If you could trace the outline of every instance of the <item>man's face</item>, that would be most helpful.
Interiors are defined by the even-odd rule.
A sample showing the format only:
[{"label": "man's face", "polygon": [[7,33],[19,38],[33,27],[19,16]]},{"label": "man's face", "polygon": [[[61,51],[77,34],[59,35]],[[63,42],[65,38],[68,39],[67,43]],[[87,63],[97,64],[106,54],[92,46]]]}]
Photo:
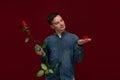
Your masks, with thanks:
[{"label": "man's face", "polygon": [[54,30],[55,28],[55,31],[64,31],[65,29],[65,25],[64,21],[60,15],[58,15],[53,19],[52,24],[53,25],[51,25]]}]

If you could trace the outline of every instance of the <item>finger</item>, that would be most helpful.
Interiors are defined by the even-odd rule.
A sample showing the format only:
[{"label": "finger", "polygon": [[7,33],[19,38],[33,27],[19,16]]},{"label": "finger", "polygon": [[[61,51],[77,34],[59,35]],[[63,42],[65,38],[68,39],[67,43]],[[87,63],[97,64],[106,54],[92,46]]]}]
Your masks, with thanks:
[{"label": "finger", "polygon": [[91,41],[93,39],[89,38],[88,37],[88,41]]},{"label": "finger", "polygon": [[85,40],[86,39],[80,39],[79,42],[81,42]]}]

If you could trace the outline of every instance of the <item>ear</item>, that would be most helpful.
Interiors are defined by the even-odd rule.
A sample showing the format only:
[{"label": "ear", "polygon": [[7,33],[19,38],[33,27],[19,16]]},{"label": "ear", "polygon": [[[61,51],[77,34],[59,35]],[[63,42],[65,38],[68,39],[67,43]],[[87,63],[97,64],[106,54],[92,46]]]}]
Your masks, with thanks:
[{"label": "ear", "polygon": [[51,25],[49,26],[53,29],[55,29],[53,25]]}]

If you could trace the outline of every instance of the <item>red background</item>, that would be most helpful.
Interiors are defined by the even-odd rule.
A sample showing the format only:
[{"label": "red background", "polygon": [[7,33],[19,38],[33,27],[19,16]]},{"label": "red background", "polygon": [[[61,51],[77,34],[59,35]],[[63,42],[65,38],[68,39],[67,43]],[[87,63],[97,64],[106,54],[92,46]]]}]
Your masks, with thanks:
[{"label": "red background", "polygon": [[36,74],[39,69],[40,71],[40,61],[39,56],[35,54],[34,49],[34,44],[30,42],[30,43],[26,44],[24,43],[24,39],[27,35],[21,31],[19,27],[20,23],[23,19],[29,24],[31,32],[33,35],[35,39],[40,39],[42,43],[46,36],[47,36],[52,33],[53,30],[50,28],[47,22],[47,17],[50,12],[57,12],[61,14],[66,23],[67,30],[81,37],[84,35],[87,35],[92,38],[92,42],[90,42],[84,45],[85,53],[85,54],[84,58],[80,64],[76,63],[75,64],[75,76],[76,80],[120,80],[120,66],[119,61],[120,61],[119,57],[120,57],[119,45],[119,41],[120,39],[118,35],[119,33],[119,26],[115,24],[120,21],[115,21],[117,12],[118,5],[116,3],[110,2],[99,2],[84,0],[8,0],[10,1],[3,0],[5,1],[0,1],[0,80],[36,80],[34,79],[40,80],[44,80],[44,77],[40,78],[36,78]]}]

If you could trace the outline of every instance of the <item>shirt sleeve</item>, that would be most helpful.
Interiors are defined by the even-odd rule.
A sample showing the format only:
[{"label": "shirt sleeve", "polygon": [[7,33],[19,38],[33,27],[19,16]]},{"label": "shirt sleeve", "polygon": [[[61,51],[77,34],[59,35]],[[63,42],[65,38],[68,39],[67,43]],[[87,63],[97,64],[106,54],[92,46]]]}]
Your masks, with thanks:
[{"label": "shirt sleeve", "polygon": [[82,58],[83,60],[84,52],[83,45],[78,45],[77,41],[78,41],[79,38],[76,36],[76,40],[74,42],[74,47],[73,45],[74,49],[74,52],[73,50],[74,54],[74,61],[81,62]]}]

